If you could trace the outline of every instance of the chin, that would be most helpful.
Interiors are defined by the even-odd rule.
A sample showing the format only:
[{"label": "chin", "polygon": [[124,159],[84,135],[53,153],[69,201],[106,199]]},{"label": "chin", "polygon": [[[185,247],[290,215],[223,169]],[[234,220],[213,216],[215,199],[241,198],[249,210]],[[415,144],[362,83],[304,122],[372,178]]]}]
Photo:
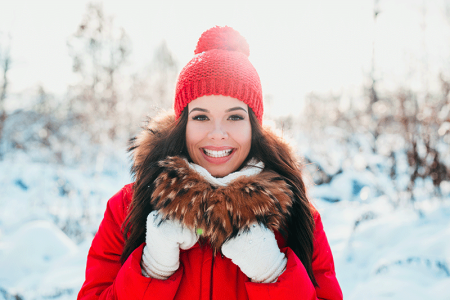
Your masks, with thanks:
[{"label": "chin", "polygon": [[218,169],[214,168],[213,170],[208,170],[208,171],[213,177],[220,178],[224,177],[235,171],[234,169],[225,168],[223,169]]},{"label": "chin", "polygon": [[213,171],[209,173],[214,177],[219,178],[220,178],[224,177],[231,173],[232,172],[215,172]]}]

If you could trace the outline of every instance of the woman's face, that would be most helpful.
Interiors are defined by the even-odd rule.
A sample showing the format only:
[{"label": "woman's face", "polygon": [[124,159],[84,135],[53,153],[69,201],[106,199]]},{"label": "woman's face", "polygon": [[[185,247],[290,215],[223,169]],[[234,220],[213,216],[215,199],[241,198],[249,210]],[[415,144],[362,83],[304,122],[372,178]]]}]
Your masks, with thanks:
[{"label": "woman's face", "polygon": [[212,175],[216,177],[223,177],[232,172],[236,171],[246,158],[251,148],[251,128],[248,111],[248,106],[243,102],[233,97],[218,95],[208,95],[195,99],[188,104],[188,120],[186,130],[186,142],[189,155],[193,162],[203,167]]}]

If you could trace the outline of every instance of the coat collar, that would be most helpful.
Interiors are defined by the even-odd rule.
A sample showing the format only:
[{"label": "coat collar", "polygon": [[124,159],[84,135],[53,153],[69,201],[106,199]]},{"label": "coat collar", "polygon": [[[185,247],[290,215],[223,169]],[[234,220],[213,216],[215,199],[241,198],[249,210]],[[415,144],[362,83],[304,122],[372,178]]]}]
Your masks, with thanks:
[{"label": "coat collar", "polygon": [[224,241],[237,235],[240,230],[248,230],[251,224],[257,222],[273,230],[284,231],[293,201],[293,195],[288,184],[275,172],[268,170],[263,170],[257,173],[238,176],[224,185],[218,185],[212,183],[188,164],[186,160],[178,157],[169,157],[158,163],[163,170],[154,183],[154,189],[150,199],[154,208],[162,214],[164,219],[171,219],[180,221],[183,225],[202,233],[202,237],[207,238],[215,251],[219,250]]},{"label": "coat collar", "polygon": [[251,176],[259,174],[264,168],[264,162],[259,162],[255,159],[251,159],[247,164],[247,165],[240,170],[229,174],[225,177],[219,178],[212,176],[206,169],[199,165],[192,163],[188,163],[190,168],[198,173],[206,180],[213,185],[218,186],[226,186],[238,178],[242,176]]}]

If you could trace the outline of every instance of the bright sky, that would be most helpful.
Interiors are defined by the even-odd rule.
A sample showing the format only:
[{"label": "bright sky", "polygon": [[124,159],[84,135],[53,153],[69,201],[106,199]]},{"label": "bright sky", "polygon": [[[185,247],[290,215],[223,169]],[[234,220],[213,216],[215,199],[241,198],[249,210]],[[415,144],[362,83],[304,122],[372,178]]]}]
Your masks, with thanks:
[{"label": "bright sky", "polygon": [[[372,44],[375,39],[377,75],[391,88],[401,85],[419,87],[426,81],[426,72],[437,74],[438,70],[444,68],[449,69],[450,37],[450,18],[446,21],[445,8],[446,0],[379,0],[381,12],[375,26],[373,19],[374,0],[291,0],[267,1],[263,0],[191,1],[181,1],[103,0],[105,15],[115,15],[115,24],[123,27],[132,40],[132,54],[129,64],[138,69],[151,61],[155,47],[164,40],[182,68],[191,58],[197,41],[203,31],[216,25],[231,25],[246,38],[250,46],[250,59],[261,76],[264,95],[271,94],[274,100],[269,110],[274,115],[285,114],[297,111],[304,96],[311,91],[341,93],[359,91],[364,79],[363,75],[370,72],[372,53]],[[7,34],[11,36],[11,51],[13,62],[10,74],[11,92],[17,92],[32,88],[41,82],[48,91],[63,94],[73,77],[71,73],[72,63],[66,43],[68,37],[75,31],[81,20],[89,0],[0,0],[0,47],[8,42]]]}]

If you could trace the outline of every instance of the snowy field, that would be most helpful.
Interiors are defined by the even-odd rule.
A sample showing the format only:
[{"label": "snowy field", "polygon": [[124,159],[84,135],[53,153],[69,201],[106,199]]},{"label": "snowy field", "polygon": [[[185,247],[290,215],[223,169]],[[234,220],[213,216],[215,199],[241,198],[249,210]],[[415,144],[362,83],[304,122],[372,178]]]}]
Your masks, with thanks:
[{"label": "snowy field", "polygon": [[[72,168],[49,164],[32,162],[26,155],[18,155],[0,162],[0,299],[75,299],[84,279],[86,257],[91,242],[103,214],[107,200],[125,184],[130,182],[126,157],[113,163],[107,162],[101,166]],[[311,194],[315,199],[315,204],[321,213],[327,235],[334,255],[338,279],[342,287],[345,299],[450,299],[450,200],[448,194],[442,199],[432,199],[421,201],[419,210],[407,205],[394,208],[387,197],[364,197],[365,201],[353,199],[355,192],[350,183],[351,178],[357,177],[364,178],[364,174],[343,172],[334,182],[313,188]],[[336,203],[320,199],[342,199]],[[360,195],[365,191],[364,186],[357,191]]]}]

